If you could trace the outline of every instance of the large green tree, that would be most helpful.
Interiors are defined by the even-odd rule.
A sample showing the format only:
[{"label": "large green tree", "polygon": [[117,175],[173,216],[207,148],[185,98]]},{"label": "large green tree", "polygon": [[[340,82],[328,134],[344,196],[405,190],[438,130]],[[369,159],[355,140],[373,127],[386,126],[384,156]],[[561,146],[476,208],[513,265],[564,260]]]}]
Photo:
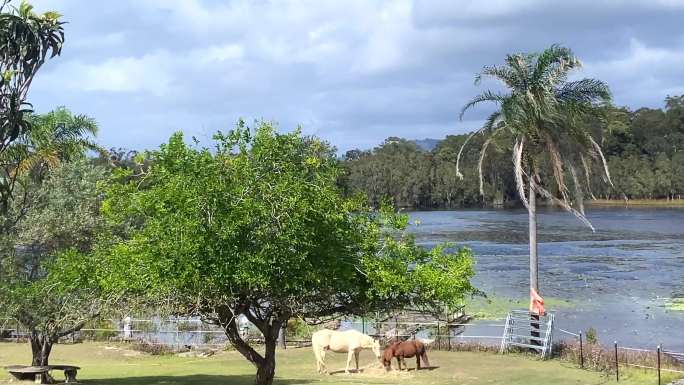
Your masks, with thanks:
[{"label": "large green tree", "polygon": [[97,182],[103,180],[107,172],[105,168],[93,166],[85,158],[62,164],[50,170],[39,184],[26,184],[26,201],[16,200],[10,211],[20,211],[24,213],[8,233],[3,236],[3,245],[0,263],[0,317],[7,318],[29,332],[33,365],[48,365],[52,346],[58,339],[82,328],[87,321],[100,314],[107,299],[99,295],[94,267],[97,262],[92,259],[90,251],[98,235],[103,232],[104,222],[99,215],[100,195],[96,188]]},{"label": "large green tree", "polygon": [[[269,124],[260,122],[254,131],[241,123],[227,135],[217,134],[213,150],[187,145],[178,133],[157,151],[150,153],[151,165],[134,178],[129,171],[121,170],[109,188],[103,210],[113,223],[131,225],[132,235],[103,248],[103,281],[113,292],[157,300],[175,313],[198,315],[222,327],[232,346],[256,367],[256,384],[271,384],[275,373],[276,343],[279,331],[289,318],[298,317],[311,320],[345,314],[363,314],[369,311],[414,307],[435,311],[459,304],[465,295],[473,291],[469,280],[473,273],[471,254],[466,248],[453,253],[440,246],[429,251],[418,246],[402,231],[408,219],[385,210],[384,215],[368,209],[363,198],[346,198],[337,184],[340,173],[333,149],[316,138],[302,137],[299,131],[281,135]],[[241,338],[237,319],[244,315],[264,336],[264,350],[260,352]]]},{"label": "large green tree", "polygon": [[[63,24],[58,13],[52,11],[37,15],[29,3],[22,1],[18,7],[12,6],[9,0],[0,0],[0,60],[0,156],[18,138],[29,131],[32,126],[30,119],[32,111],[31,104],[27,102],[27,95],[34,78],[47,59],[60,55],[64,39]],[[0,209],[6,210],[16,180],[10,175],[0,175]]]},{"label": "large green tree", "polygon": [[[588,116],[596,115],[599,106],[610,102],[610,93],[607,85],[596,79],[568,80],[569,73],[581,67],[581,63],[568,48],[552,46],[539,53],[506,55],[505,65],[485,67],[476,78],[476,85],[484,78],[492,78],[502,83],[505,89],[501,92],[487,90],[464,105],[461,116],[471,108],[483,102],[493,103],[497,108],[488,118],[482,128],[471,135],[482,135],[487,138],[482,147],[479,165],[482,186],[482,167],[484,156],[491,143],[506,140],[513,150],[512,165],[519,196],[529,213],[530,288],[539,291],[538,276],[536,199],[540,195],[574,214],[593,230],[591,223],[585,218],[581,202],[582,192],[582,179],[578,176],[582,167],[589,174],[591,160],[597,161],[609,182],[608,168],[600,146],[594,138],[595,134],[584,121]],[[581,198],[573,208],[572,195]],[[568,188],[568,172],[572,180],[573,189]]]},{"label": "large green tree", "polygon": [[82,327],[85,322],[99,313],[104,302],[95,285],[95,274],[85,273],[91,266],[90,251],[99,233],[104,232],[104,223],[99,214],[100,196],[95,185],[106,176],[106,167],[96,167],[86,159],[86,151],[99,148],[91,141],[97,129],[91,118],[73,115],[65,109],[61,108],[44,115],[31,116],[32,130],[25,132],[0,155],[0,165],[4,173],[13,179],[13,194],[8,198],[9,207],[1,215],[3,230],[0,240],[0,318],[8,318],[29,332],[34,365],[44,365],[48,363],[52,345],[59,339]]}]

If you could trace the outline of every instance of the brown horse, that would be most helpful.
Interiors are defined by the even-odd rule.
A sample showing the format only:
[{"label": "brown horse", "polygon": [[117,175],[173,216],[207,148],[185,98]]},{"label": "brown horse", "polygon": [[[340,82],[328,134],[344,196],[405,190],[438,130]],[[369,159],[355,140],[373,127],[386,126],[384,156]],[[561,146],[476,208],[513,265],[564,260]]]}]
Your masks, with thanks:
[{"label": "brown horse", "polygon": [[421,358],[426,367],[430,366],[426,351],[426,347],[421,341],[413,340],[407,340],[409,341],[396,342],[386,348],[383,354],[383,363],[386,369],[387,370],[391,369],[391,364],[392,358],[396,357],[397,359],[399,370],[402,370],[402,361],[408,371],[408,367],[405,361],[406,358],[416,357],[416,370],[421,369]]}]

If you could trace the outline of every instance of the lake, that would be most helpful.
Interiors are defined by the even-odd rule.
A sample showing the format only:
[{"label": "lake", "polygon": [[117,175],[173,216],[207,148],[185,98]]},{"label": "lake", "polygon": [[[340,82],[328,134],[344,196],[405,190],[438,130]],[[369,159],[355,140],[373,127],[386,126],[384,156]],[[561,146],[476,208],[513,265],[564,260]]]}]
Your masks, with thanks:
[{"label": "lake", "polygon": [[[684,297],[684,208],[605,208],[587,207],[587,216],[597,229],[595,234],[570,214],[553,208],[541,208],[538,212],[538,221],[540,292],[542,296],[570,300],[572,306],[558,309],[546,308],[556,312],[557,326],[575,332],[595,328],[602,343],[611,344],[616,339],[621,345],[648,348],[661,344],[667,349],[684,351],[684,311],[669,310],[666,305],[671,298]],[[411,230],[420,244],[429,247],[441,242],[451,242],[472,248],[476,261],[475,285],[489,295],[510,298],[529,298],[529,265],[526,209],[495,209],[491,210],[429,211],[410,212]]]}]

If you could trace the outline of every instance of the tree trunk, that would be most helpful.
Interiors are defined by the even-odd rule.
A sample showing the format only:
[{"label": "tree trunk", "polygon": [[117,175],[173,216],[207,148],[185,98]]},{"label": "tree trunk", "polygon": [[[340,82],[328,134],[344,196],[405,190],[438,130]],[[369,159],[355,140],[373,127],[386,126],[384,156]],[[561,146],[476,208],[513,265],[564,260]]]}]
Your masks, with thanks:
[{"label": "tree trunk", "polygon": [[221,308],[218,313],[220,324],[224,326],[225,332],[232,346],[257,368],[255,383],[257,385],[271,385],[273,381],[275,373],[275,355],[278,337],[279,333],[288,317],[283,316],[284,319],[260,319],[251,314],[245,309],[243,313],[252,324],[253,324],[260,330],[264,337],[265,352],[263,356],[255,350],[240,336],[238,324],[234,313],[228,308]]},{"label": "tree trunk", "polygon": [[275,336],[277,336],[277,332],[269,338],[265,336],[265,354],[263,359],[257,365],[257,370],[255,384],[258,385],[272,385],[275,373],[275,353],[277,342]]},{"label": "tree trunk", "polygon": [[32,366],[45,366],[49,365],[49,358],[51,351],[53,343],[52,339],[46,334],[40,333],[34,331],[31,334],[29,341],[31,345],[32,353]]},{"label": "tree trunk", "polygon": [[[536,193],[534,189],[534,177],[530,178],[529,196],[528,200],[529,204],[528,212],[529,216],[529,238],[530,260],[530,291],[533,289],[539,293],[538,275],[537,235],[536,208]],[[539,316],[535,315],[531,315],[531,337],[540,338],[539,327]],[[532,345],[540,345],[539,341],[533,339],[531,341]]]},{"label": "tree trunk", "polygon": [[287,348],[286,343],[286,334],[287,322],[285,322],[281,328],[278,335],[278,344],[280,348],[285,349]]}]

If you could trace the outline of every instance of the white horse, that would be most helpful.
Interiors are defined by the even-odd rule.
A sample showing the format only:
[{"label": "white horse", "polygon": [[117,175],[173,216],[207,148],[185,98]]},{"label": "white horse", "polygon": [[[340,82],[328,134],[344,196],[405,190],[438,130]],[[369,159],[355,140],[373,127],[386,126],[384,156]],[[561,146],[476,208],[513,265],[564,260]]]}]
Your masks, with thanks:
[{"label": "white horse", "polygon": [[318,373],[325,371],[327,373],[328,369],[325,363],[325,352],[328,350],[339,353],[348,353],[347,362],[345,373],[349,374],[349,368],[352,358],[355,357],[356,367],[357,373],[359,368],[359,354],[362,349],[371,349],[379,361],[381,358],[379,342],[371,337],[355,330],[337,331],[323,329],[312,334],[312,347],[315,355]]}]

